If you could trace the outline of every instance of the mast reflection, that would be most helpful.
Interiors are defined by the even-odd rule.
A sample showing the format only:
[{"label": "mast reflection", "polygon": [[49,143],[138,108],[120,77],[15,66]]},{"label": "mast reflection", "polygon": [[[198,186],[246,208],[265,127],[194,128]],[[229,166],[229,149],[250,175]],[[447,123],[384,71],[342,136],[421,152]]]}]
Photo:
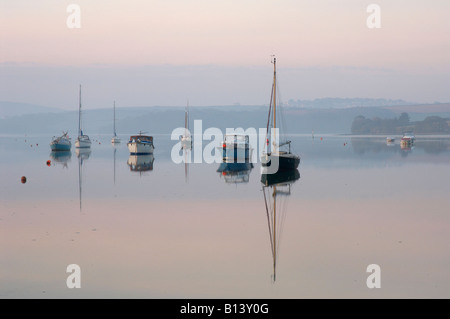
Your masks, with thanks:
[{"label": "mast reflection", "polygon": [[85,160],[89,159],[91,153],[91,149],[89,148],[77,148],[76,150],[76,154],[78,159],[79,183],[79,201],[80,213],[82,210],[82,178],[83,164]]},{"label": "mast reflection", "polygon": [[262,174],[261,177],[262,188],[264,196],[265,206],[270,240],[273,263],[273,272],[272,279],[274,283],[276,280],[276,266],[278,255],[278,251],[282,230],[286,215],[287,205],[287,200],[291,193],[291,186],[301,177],[298,169],[293,170],[281,171],[274,174]]}]

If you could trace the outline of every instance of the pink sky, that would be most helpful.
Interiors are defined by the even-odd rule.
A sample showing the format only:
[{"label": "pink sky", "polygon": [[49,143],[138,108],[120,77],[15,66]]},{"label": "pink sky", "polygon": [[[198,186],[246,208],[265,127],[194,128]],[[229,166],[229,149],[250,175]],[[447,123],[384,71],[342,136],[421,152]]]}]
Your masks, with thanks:
[{"label": "pink sky", "polygon": [[[270,69],[270,54],[277,54],[280,68],[305,68],[328,72],[328,79],[334,78],[330,73],[337,68],[357,68],[362,77],[369,78],[380,70],[394,72],[392,77],[377,80],[374,82],[394,88],[400,77],[423,78],[422,82],[406,84],[412,92],[398,91],[398,95],[375,87],[374,97],[398,98],[423,102],[448,101],[450,97],[441,91],[440,83],[447,80],[450,73],[450,2],[446,0],[427,1],[423,0],[375,1],[380,8],[381,29],[369,29],[366,22],[370,14],[366,10],[373,1],[291,0],[272,1],[266,0],[239,1],[193,0],[149,1],[127,0],[67,1],[45,0],[36,1],[16,0],[0,2],[0,65],[41,66],[66,66],[85,67],[103,65],[115,67],[148,65],[159,66],[170,65],[174,66],[213,65],[224,67],[262,67]],[[65,22],[71,13],[65,11],[71,3],[79,4],[81,29],[70,29]],[[2,79],[5,89],[0,91],[0,100],[25,101],[22,97],[9,93],[18,89],[6,79]],[[316,86],[303,93],[303,97],[314,98],[336,95],[332,86],[319,94]],[[261,99],[249,98],[249,102],[235,93],[235,97],[222,103],[260,103]],[[346,97],[368,96],[366,91],[340,91]],[[183,95],[172,101],[159,101],[154,104],[177,104],[187,98],[183,91]],[[361,85],[361,78],[339,80],[348,81],[349,87]],[[286,98],[303,98],[293,91],[287,91]],[[199,104],[221,103],[209,98]],[[303,83],[294,83],[289,79],[291,86],[298,87]],[[56,104],[56,102],[42,101],[41,104]],[[26,83],[25,75],[18,83]],[[425,91],[421,97],[416,92],[420,90]],[[394,77],[396,82],[388,83]]]}]

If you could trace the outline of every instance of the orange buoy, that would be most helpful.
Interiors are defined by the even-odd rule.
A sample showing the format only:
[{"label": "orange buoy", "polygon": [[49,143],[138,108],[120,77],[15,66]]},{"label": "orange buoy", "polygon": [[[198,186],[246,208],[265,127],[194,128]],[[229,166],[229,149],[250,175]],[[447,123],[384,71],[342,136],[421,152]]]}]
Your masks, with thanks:
[{"label": "orange buoy", "polygon": [[48,167],[49,166],[51,165],[51,161],[49,160],[48,159],[46,163]]},{"label": "orange buoy", "polygon": [[21,177],[21,181],[24,185],[25,184],[27,179],[25,178],[27,177],[23,176]]}]

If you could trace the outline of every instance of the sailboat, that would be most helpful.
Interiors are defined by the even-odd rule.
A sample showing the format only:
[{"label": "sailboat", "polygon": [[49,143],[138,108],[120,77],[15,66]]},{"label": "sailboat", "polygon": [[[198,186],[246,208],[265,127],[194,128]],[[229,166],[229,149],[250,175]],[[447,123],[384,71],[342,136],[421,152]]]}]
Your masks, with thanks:
[{"label": "sailboat", "polygon": [[274,174],[263,174],[261,178],[262,188],[264,196],[265,206],[270,240],[273,265],[273,273],[272,278],[274,283],[276,280],[276,270],[281,234],[286,215],[287,205],[287,197],[291,195],[291,186],[301,177],[297,168],[292,170],[280,171]]},{"label": "sailboat", "polygon": [[[276,78],[276,58],[274,58],[272,62],[274,66],[273,81],[270,104],[269,105],[269,111],[267,123],[266,140],[266,145],[267,149],[263,150],[261,158],[263,169],[273,168],[273,172],[286,170],[297,169],[300,162],[300,157],[292,153],[291,152],[290,147],[291,141],[285,141],[277,144],[276,127],[277,129],[276,96],[277,83]],[[271,123],[272,121],[273,136],[271,136],[272,142],[272,147],[270,152],[269,149],[269,132]],[[289,147],[288,151],[281,151],[280,147],[287,145]]]},{"label": "sailboat", "polygon": [[113,144],[120,143],[121,141],[119,137],[117,136],[116,131],[116,127],[115,123],[116,125],[115,108],[115,102],[114,100],[114,105],[113,107],[114,111],[113,128],[113,136],[111,142]]},{"label": "sailboat", "polygon": [[78,132],[78,136],[76,141],[75,142],[75,147],[78,148],[90,148],[91,146],[91,141],[88,135],[84,135],[82,130],[81,113],[81,86],[80,84],[79,99],[79,113]]},{"label": "sailboat", "polygon": [[189,102],[188,100],[187,105],[185,111],[185,134],[180,137],[181,141],[181,145],[183,149],[191,148],[192,146],[192,138],[189,131]]}]

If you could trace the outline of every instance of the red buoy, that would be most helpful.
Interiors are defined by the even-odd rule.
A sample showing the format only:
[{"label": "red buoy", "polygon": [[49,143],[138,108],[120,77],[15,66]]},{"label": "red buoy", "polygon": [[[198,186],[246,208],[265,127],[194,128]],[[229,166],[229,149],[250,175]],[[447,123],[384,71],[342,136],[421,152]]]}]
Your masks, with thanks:
[{"label": "red buoy", "polygon": [[51,165],[51,161],[49,160],[48,159],[46,163],[48,167],[49,166]]},{"label": "red buoy", "polygon": [[24,185],[25,184],[27,179],[25,178],[27,177],[23,176],[21,177],[21,181]]}]

